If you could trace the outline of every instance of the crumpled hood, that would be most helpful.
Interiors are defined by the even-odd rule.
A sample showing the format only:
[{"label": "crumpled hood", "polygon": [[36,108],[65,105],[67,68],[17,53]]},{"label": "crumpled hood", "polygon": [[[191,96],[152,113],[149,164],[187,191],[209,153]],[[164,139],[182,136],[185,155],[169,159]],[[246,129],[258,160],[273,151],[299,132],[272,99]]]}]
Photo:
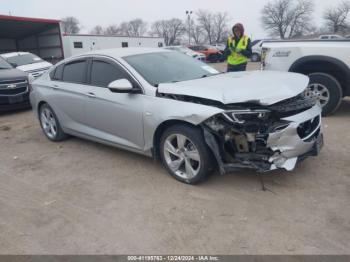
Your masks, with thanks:
[{"label": "crumpled hood", "polygon": [[227,73],[200,79],[193,80],[174,83],[170,83],[160,84],[157,92],[165,94],[183,95],[213,100],[226,104],[250,102],[260,103],[262,105],[271,105],[296,96],[303,92],[306,88],[309,82],[309,78],[300,74],[282,72],[268,71],[251,71],[249,72]]}]

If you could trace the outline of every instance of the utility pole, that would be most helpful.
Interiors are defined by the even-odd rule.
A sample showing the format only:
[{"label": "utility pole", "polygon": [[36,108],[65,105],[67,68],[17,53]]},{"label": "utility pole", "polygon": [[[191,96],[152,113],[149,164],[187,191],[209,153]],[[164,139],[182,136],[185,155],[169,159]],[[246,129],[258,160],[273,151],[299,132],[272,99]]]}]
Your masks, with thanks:
[{"label": "utility pole", "polygon": [[191,16],[193,13],[193,11],[186,11],[186,14],[188,19],[188,23],[189,31],[188,29],[189,39],[189,45],[191,45]]}]

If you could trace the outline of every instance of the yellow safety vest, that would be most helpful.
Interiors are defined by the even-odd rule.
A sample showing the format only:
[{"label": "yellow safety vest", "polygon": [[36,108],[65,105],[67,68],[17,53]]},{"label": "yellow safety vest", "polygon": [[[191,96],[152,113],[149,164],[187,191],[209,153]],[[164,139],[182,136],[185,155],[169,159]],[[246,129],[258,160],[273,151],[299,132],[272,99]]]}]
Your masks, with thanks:
[{"label": "yellow safety vest", "polygon": [[[232,51],[230,56],[228,58],[227,63],[231,65],[238,65],[243,64],[248,62],[248,58],[240,54],[233,51]],[[249,38],[248,36],[243,36],[240,40],[236,48],[236,49],[245,50],[246,50],[248,46],[248,42]],[[234,47],[236,45],[235,38],[233,37],[229,37],[228,40],[228,45],[230,48],[233,44]]]}]

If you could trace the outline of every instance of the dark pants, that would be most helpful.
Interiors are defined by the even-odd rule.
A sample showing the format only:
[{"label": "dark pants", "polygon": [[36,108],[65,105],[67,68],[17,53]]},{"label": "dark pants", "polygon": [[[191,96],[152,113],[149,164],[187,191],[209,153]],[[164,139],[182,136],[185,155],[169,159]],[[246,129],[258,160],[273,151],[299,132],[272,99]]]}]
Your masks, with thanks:
[{"label": "dark pants", "polygon": [[246,71],[247,63],[243,63],[245,64],[236,65],[232,65],[228,64],[227,67],[227,72],[233,72]]}]

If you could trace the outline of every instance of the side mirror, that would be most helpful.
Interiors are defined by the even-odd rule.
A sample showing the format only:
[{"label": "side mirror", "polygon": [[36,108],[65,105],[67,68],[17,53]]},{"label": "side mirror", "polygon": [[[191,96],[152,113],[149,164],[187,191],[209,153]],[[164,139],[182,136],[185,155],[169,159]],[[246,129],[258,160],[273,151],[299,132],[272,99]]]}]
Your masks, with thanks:
[{"label": "side mirror", "polygon": [[15,63],[12,62],[10,63],[12,67],[17,68],[18,65]]},{"label": "side mirror", "polygon": [[132,92],[133,88],[133,86],[131,82],[129,80],[125,79],[120,79],[112,82],[108,85],[108,87],[112,92],[127,93]]}]

